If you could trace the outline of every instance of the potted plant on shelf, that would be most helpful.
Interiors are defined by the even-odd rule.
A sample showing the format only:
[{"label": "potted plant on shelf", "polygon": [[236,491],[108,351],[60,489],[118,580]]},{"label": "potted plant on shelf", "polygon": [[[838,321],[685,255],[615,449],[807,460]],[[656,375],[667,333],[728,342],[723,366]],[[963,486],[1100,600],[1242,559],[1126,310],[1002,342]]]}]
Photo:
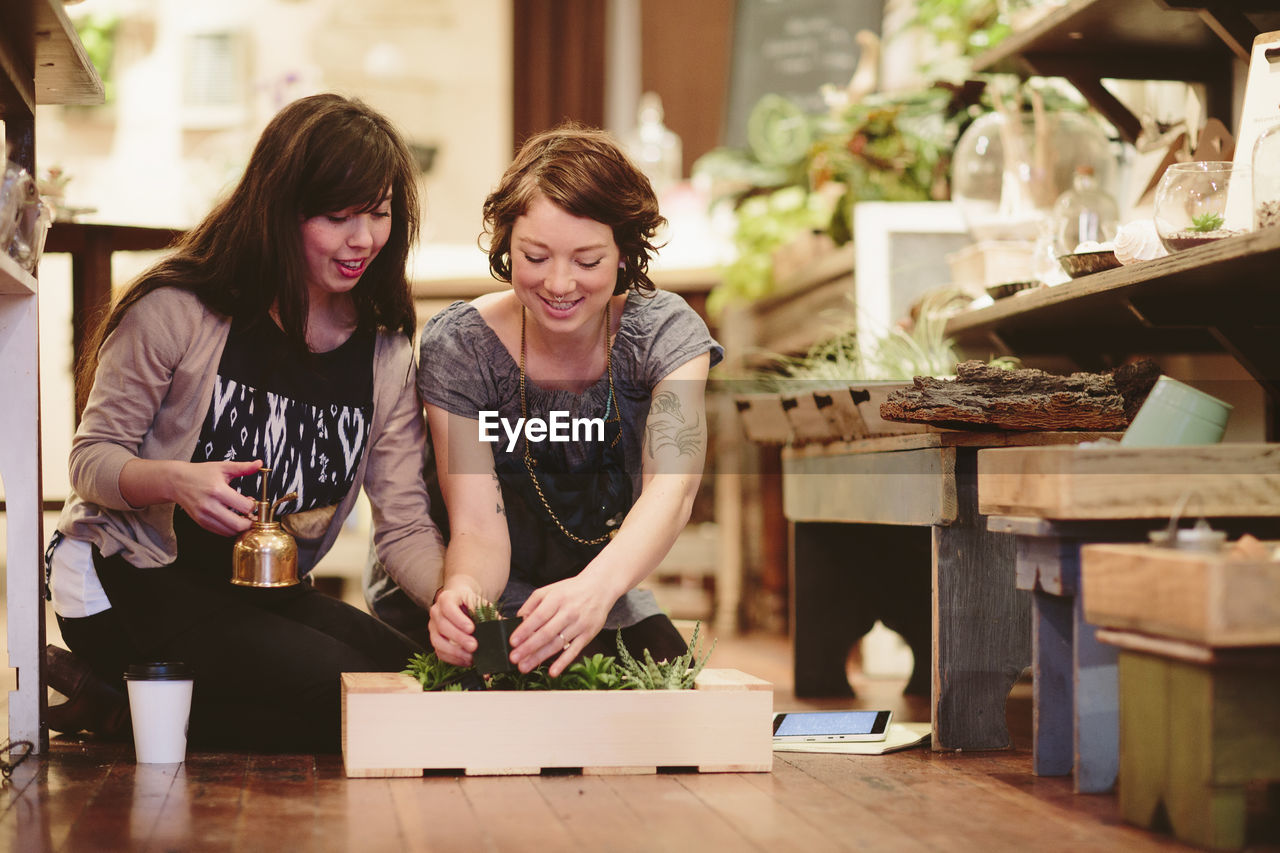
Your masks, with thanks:
[{"label": "potted plant on shelf", "polygon": [[[871,436],[925,431],[922,425],[884,421],[880,416],[880,405],[892,391],[909,386],[916,375],[944,377],[953,374],[958,359],[951,340],[945,336],[946,319],[958,304],[967,304],[968,297],[951,287],[932,291],[919,301],[908,324],[896,326],[882,334],[858,333],[851,318],[842,324],[838,331],[815,344],[801,357],[780,356],[756,381],[771,391],[752,395],[749,406],[739,397],[738,406],[748,437],[753,440],[766,429],[758,423],[763,413],[773,411],[762,403],[771,394],[776,400],[776,409],[783,413],[789,428],[784,438],[762,443],[795,443],[849,441]],[[776,437],[780,432],[775,426],[769,433]]]}]

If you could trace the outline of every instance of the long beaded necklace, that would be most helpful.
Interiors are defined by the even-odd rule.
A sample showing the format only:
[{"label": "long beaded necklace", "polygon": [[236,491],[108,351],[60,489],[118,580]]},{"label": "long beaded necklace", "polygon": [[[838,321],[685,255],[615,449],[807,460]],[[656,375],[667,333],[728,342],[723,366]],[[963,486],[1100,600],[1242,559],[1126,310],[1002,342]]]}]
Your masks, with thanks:
[{"label": "long beaded necklace", "polygon": [[[524,463],[540,501],[557,528],[568,538],[578,544],[594,546],[606,543],[618,532],[616,528],[598,537],[591,539],[583,539],[567,529],[553,510],[544,493],[535,470],[536,462],[531,455],[529,439],[525,438]],[[605,416],[606,420],[616,420],[619,424],[619,430],[610,445],[612,449],[621,437],[621,421],[614,391],[611,349],[609,345],[609,334],[611,327],[611,303],[605,303],[604,351],[608,381],[608,393]],[[521,316],[521,340],[519,370],[520,409],[522,421],[527,422],[526,379],[526,311],[522,305]]]}]

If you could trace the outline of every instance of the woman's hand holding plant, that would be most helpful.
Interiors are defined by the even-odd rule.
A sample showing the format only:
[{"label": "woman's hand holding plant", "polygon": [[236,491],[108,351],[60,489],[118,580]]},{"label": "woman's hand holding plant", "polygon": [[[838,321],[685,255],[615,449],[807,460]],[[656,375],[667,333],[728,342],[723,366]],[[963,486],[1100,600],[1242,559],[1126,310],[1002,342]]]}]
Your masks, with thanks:
[{"label": "woman's hand holding plant", "polygon": [[473,636],[475,626],[470,613],[480,596],[461,578],[454,578],[439,590],[430,609],[429,634],[432,646],[441,660],[456,666],[468,667],[472,665],[472,656],[478,645]]},{"label": "woman's hand holding plant", "polygon": [[549,668],[549,676],[559,677],[603,627],[610,608],[620,595],[618,591],[604,588],[590,575],[585,573],[535,590],[517,613],[524,620],[512,636],[512,662],[523,672],[529,672],[545,661],[558,655]]}]

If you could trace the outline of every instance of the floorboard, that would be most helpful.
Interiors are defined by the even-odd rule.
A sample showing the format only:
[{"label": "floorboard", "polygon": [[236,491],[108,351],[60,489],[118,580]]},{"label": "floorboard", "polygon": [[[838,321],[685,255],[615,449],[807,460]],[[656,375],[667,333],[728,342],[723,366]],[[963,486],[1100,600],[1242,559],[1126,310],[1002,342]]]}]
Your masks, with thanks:
[{"label": "floorboard", "polygon": [[[676,849],[768,851],[890,851],[894,853],[1027,851],[1159,851],[1192,849],[1163,836],[1123,824],[1115,795],[1076,795],[1068,777],[1044,778],[1032,775],[1030,685],[1021,682],[1010,697],[1007,714],[1014,749],[979,753],[933,753],[926,746],[879,757],[777,753],[772,774],[712,774],[672,772],[635,776],[599,776],[564,773],[511,777],[469,777],[445,774],[403,779],[346,779],[340,756],[192,752],[179,767],[135,765],[131,745],[104,743],[89,737],[54,736],[49,754],[26,760],[0,788],[0,850],[31,851],[414,851],[646,851]],[[753,636],[720,639],[714,654],[715,666],[738,668],[773,681],[778,710],[837,707],[890,708],[903,721],[928,720],[928,700],[901,695],[905,679],[868,679],[850,662],[856,699],[800,700],[791,692],[791,650],[784,637]],[[1280,853],[1280,817],[1276,800],[1258,796],[1249,850]]]}]

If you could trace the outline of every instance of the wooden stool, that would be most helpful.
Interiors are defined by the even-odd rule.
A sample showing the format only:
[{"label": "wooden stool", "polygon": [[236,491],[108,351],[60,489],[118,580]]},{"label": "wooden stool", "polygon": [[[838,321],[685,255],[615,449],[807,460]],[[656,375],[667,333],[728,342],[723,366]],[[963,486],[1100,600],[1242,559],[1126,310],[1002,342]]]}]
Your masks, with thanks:
[{"label": "wooden stool", "polygon": [[1270,559],[1271,547],[1254,545],[1204,553],[1144,545],[1087,545],[1082,550],[1082,587],[1086,619],[1102,627],[1097,638],[1119,648],[1120,732],[1120,805],[1125,820],[1148,827],[1158,820],[1161,804],[1176,837],[1190,843],[1220,848],[1240,848],[1246,841],[1246,786],[1253,782],[1280,782],[1280,562]]},{"label": "wooden stool", "polygon": [[988,518],[989,531],[1012,534],[1016,542],[1016,588],[1031,592],[1033,656],[1033,773],[1042,776],[1072,775],[1075,792],[1096,793],[1111,791],[1116,779],[1118,760],[1116,650],[1095,640],[1095,628],[1085,622],[1079,590],[1080,548],[1086,541],[1104,539],[1145,538],[1149,522],[1086,523],[1054,522],[1043,519],[994,516]]},{"label": "wooden stool", "polygon": [[1220,649],[1122,631],[1099,630],[1098,639],[1119,647],[1120,737],[1119,801],[1125,821],[1150,828],[1157,822],[1162,804],[1176,838],[1200,846],[1237,849],[1246,842],[1246,785],[1257,780],[1280,781],[1280,648]]}]

